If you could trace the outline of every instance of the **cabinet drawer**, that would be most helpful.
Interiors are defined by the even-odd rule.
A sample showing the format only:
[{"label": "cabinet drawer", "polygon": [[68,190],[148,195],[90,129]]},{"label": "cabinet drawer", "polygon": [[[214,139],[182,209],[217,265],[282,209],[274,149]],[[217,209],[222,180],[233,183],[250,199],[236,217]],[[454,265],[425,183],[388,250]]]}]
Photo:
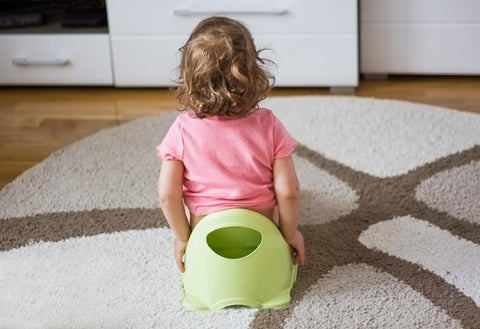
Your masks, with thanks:
[{"label": "cabinet drawer", "polygon": [[164,35],[187,36],[198,22],[205,17],[217,14],[225,14],[244,22],[254,35],[281,35],[302,34],[306,35],[331,34],[356,34],[357,26],[357,0],[351,0],[237,0],[233,1],[215,0],[180,1],[176,0],[107,0],[110,34],[116,36],[153,35]]},{"label": "cabinet drawer", "polygon": [[0,84],[17,85],[23,84],[40,85],[52,85],[59,84],[80,85],[84,84],[107,85],[113,84],[109,39],[108,35],[29,35],[12,34],[12,35],[0,35]]},{"label": "cabinet drawer", "polygon": [[[271,68],[271,72],[276,76],[276,86],[317,86],[322,85],[355,87],[358,83],[357,36],[308,36],[274,36],[257,38],[258,47],[268,47],[273,51],[267,51],[261,55],[274,61],[278,66]],[[112,44],[115,72],[116,86],[170,86],[176,78],[176,67],[179,62],[179,54],[177,50],[185,40],[181,37],[112,37]]]}]

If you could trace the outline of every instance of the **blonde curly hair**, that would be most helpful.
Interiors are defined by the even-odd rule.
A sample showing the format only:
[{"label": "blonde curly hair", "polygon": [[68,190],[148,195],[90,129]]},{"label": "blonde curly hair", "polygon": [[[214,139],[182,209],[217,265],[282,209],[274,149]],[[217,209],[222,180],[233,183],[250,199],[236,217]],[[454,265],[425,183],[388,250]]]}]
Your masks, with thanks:
[{"label": "blonde curly hair", "polygon": [[265,98],[272,86],[275,79],[264,67],[267,60],[258,56],[262,50],[257,50],[250,32],[242,23],[226,17],[214,16],[201,21],[194,29],[185,45],[179,49],[181,53],[181,61],[179,67],[179,76],[175,93],[178,100],[185,108],[194,111],[198,117],[202,118],[216,115],[225,116],[236,116],[250,113],[258,108],[258,103]]}]

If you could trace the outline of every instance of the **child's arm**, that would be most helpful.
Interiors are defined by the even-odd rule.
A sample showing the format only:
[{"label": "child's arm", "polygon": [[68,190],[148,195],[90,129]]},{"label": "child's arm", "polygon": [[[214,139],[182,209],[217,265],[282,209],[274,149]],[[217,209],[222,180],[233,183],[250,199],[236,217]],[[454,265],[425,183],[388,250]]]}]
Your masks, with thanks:
[{"label": "child's arm", "polygon": [[183,186],[183,177],[184,167],[182,161],[171,160],[163,161],[159,177],[158,188],[160,204],[162,210],[175,236],[174,254],[177,265],[182,272],[185,270],[183,261],[183,257],[188,240],[191,232],[189,223],[185,211],[182,198]]},{"label": "child's arm", "polygon": [[274,188],[278,204],[279,220],[279,227],[285,239],[293,248],[294,260],[295,264],[304,264],[305,260],[305,253],[303,236],[297,229],[300,213],[300,196],[299,183],[291,156],[285,158],[275,159],[273,165]]}]

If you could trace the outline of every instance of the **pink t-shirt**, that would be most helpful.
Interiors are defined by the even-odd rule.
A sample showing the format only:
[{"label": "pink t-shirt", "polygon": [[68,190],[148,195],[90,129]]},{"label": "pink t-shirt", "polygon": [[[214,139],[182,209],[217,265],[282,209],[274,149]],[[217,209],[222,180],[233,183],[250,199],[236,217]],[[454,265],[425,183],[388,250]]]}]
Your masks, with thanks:
[{"label": "pink t-shirt", "polygon": [[247,208],[258,211],[270,209],[277,205],[273,185],[273,159],[289,157],[297,146],[296,142],[288,133],[281,123],[270,110],[262,108],[247,116],[235,118],[217,116],[200,119],[190,112],[186,111],[179,114],[162,141],[157,147],[157,155],[165,160],[177,160],[182,161],[184,166],[183,195],[184,200],[191,213],[198,216],[205,215],[215,211],[231,208]]}]

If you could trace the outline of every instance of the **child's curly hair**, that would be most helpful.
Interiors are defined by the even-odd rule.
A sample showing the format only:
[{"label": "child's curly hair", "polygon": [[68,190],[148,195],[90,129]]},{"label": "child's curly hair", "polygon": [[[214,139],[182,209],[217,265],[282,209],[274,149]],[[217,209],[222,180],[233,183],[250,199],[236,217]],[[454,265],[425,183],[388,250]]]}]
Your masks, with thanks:
[{"label": "child's curly hair", "polygon": [[259,57],[261,50],[256,49],[252,36],[246,27],[238,21],[225,17],[214,16],[203,20],[196,26],[185,45],[179,49],[182,55],[179,70],[178,86],[175,91],[177,98],[181,104],[195,112],[198,117],[202,118],[216,115],[227,116],[235,116],[249,113],[258,108],[258,103],[266,97],[275,79],[264,67],[266,60]]}]

